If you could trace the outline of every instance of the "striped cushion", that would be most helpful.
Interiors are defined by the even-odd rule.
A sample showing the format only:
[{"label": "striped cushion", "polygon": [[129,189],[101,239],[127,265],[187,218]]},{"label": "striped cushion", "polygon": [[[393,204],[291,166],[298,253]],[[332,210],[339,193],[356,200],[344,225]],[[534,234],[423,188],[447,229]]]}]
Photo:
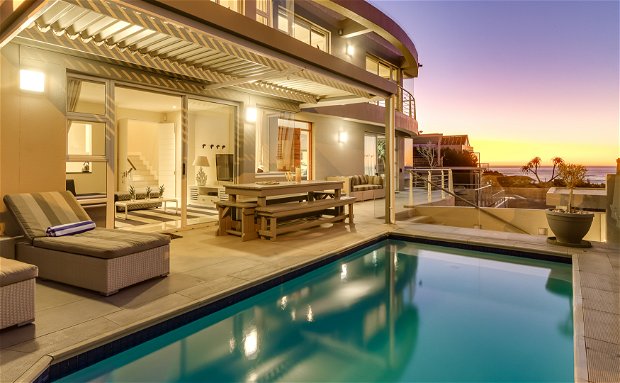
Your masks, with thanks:
[{"label": "striped cushion", "polygon": [[142,233],[111,229],[96,228],[93,230],[71,236],[55,237],[43,237],[37,238],[33,241],[33,245],[40,248],[107,259],[111,259],[144,251],[170,244],[170,237],[165,235],[154,233]]},{"label": "striped cushion", "polygon": [[46,235],[52,237],[57,237],[61,236],[77,234],[85,232],[94,229],[96,226],[93,221],[82,221],[78,222],[48,227],[46,231]]},{"label": "striped cushion", "polygon": [[5,195],[3,199],[9,210],[12,212],[27,238],[32,241],[34,238],[46,236],[46,231],[48,227],[82,221],[90,220],[90,218],[71,193],[67,191],[60,192],[25,193],[21,194]]}]

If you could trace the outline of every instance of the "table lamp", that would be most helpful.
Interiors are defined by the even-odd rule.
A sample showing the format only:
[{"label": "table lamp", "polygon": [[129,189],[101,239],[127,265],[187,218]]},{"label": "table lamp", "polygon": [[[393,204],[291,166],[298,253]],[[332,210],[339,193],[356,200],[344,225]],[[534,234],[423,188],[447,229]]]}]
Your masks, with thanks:
[{"label": "table lamp", "polygon": [[207,180],[207,176],[205,172],[204,172],[202,168],[203,166],[208,167],[210,166],[209,163],[207,156],[196,156],[196,157],[193,163],[194,166],[199,166],[199,170],[197,174],[196,175],[196,181],[198,186],[203,186],[205,185]]}]

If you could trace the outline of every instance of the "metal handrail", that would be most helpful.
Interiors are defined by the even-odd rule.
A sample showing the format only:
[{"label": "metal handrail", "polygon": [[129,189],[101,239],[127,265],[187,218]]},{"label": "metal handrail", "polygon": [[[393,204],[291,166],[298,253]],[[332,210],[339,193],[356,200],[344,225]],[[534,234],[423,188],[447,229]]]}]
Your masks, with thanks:
[{"label": "metal handrail", "polygon": [[529,234],[528,232],[522,229],[510,222],[488,211],[482,209],[475,204],[456,194],[449,190],[448,190],[441,186],[434,183],[428,179],[426,179],[413,171],[410,171],[411,175],[417,179],[419,179],[438,189],[439,189],[464,202],[468,205],[475,208],[491,217],[496,219],[504,223],[525,234]]},{"label": "metal handrail", "polygon": [[415,99],[411,93],[399,85],[399,98],[401,102],[401,106],[400,111],[404,114],[417,120],[417,114],[416,110]]}]

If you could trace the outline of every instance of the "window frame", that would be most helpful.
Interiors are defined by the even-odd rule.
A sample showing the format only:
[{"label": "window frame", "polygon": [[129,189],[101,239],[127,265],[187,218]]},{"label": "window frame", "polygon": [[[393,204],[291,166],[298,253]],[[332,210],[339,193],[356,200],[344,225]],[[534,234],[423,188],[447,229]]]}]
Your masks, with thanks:
[{"label": "window frame", "polygon": [[[327,29],[293,12],[288,11],[285,7],[279,6],[278,9],[278,30],[314,48],[322,51],[331,54],[331,32]],[[299,39],[294,36],[294,29],[299,22],[300,26],[302,23],[307,25],[309,30],[309,43]],[[325,37],[325,44],[326,50],[315,47],[312,42],[312,38],[313,32],[324,35]],[[281,15],[284,16],[287,21],[286,26],[284,27],[280,25],[279,19]],[[291,16],[294,18],[291,24],[289,18]],[[289,31],[289,25],[292,25],[292,29]]]}]

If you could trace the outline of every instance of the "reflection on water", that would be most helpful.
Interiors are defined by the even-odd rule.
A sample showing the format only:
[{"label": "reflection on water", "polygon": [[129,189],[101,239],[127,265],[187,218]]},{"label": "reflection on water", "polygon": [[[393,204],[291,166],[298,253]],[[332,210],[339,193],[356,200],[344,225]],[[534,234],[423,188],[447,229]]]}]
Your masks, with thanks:
[{"label": "reflection on water", "polygon": [[289,282],[69,376],[65,381],[180,381],[249,382],[366,381],[573,381],[572,318],[572,290],[569,265],[558,264],[394,241],[386,241]]}]

